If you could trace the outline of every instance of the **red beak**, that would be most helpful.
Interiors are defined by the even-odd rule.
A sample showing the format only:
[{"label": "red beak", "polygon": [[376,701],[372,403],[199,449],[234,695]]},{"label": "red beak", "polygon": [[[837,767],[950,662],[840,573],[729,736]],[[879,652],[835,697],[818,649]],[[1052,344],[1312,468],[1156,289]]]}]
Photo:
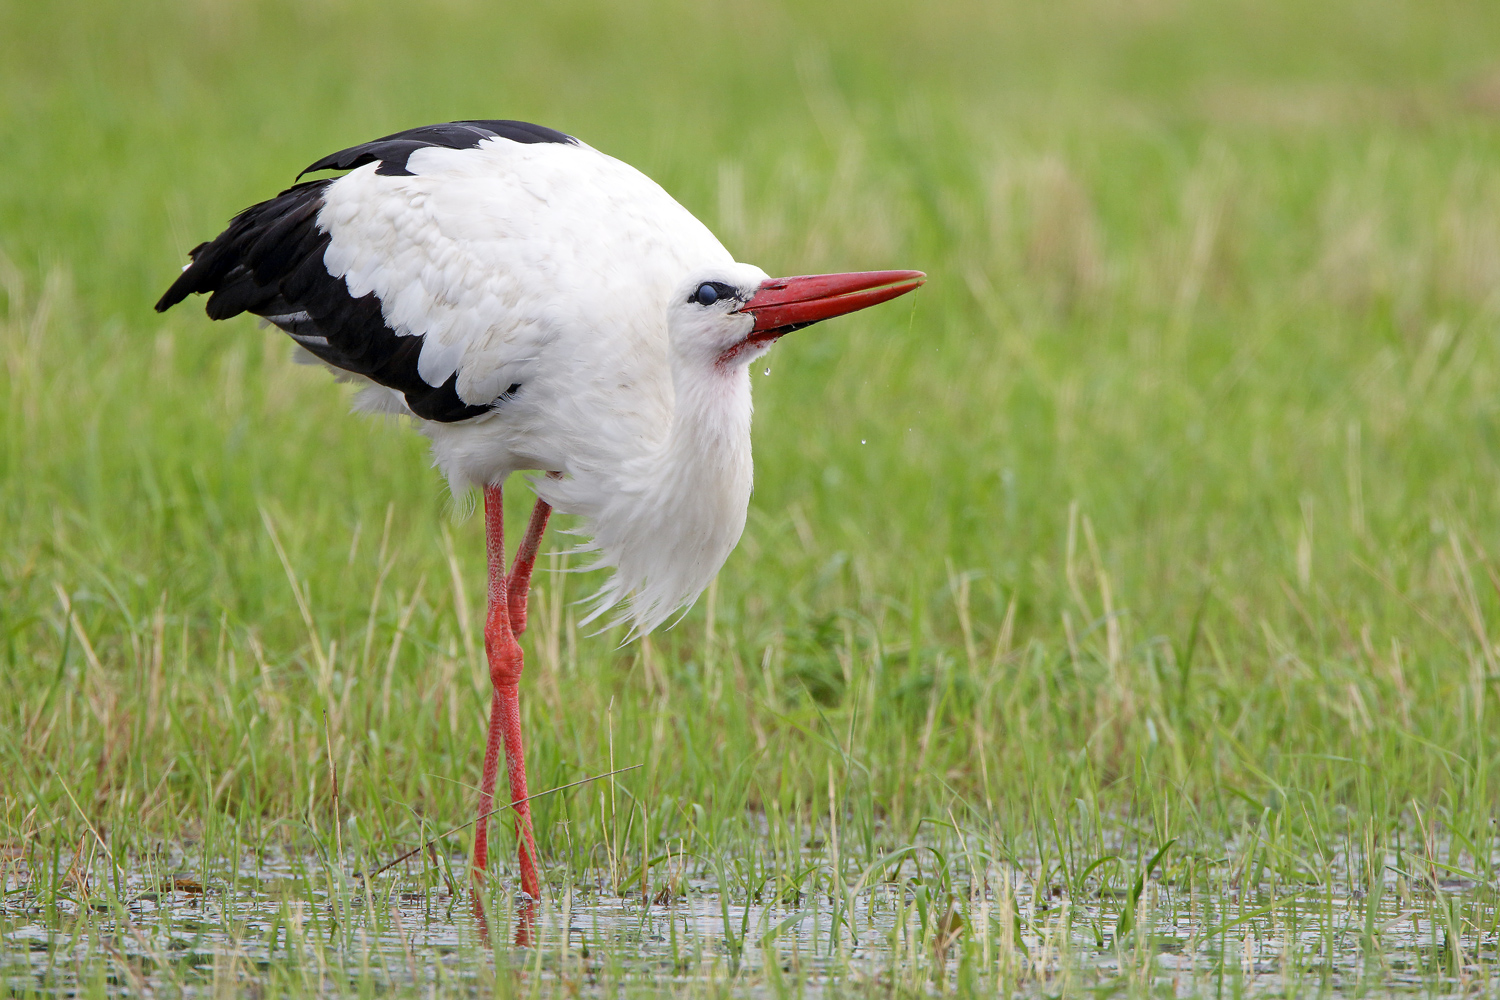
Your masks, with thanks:
[{"label": "red beak", "polygon": [[749,340],[758,341],[773,339],[798,328],[890,300],[913,290],[925,282],[926,275],[920,271],[893,270],[775,278],[767,280],[738,311],[751,314],[756,320]]}]

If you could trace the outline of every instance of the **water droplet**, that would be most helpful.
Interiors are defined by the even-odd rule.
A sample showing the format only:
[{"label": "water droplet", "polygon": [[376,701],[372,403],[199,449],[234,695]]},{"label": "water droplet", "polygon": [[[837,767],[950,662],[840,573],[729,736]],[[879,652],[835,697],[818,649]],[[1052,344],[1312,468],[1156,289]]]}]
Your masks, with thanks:
[{"label": "water droplet", "polygon": [[770,366],[766,366],[763,371],[763,375],[768,376],[771,372]]}]

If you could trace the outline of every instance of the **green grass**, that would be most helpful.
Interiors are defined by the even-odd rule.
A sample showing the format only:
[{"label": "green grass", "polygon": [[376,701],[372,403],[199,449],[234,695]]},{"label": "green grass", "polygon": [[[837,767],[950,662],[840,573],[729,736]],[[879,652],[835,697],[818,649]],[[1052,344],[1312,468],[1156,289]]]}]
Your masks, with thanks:
[{"label": "green grass", "polygon": [[[878,905],[858,874],[912,843],[942,861],[898,869],[910,891],[879,919],[920,928],[871,979],[821,930],[836,990],[919,991],[931,975],[978,996],[1000,985],[1146,995],[1159,984],[1148,931],[1113,930],[1149,857],[1173,843],[1147,884],[1203,904],[1187,921],[1200,936],[1300,885],[1366,935],[1320,939],[1260,976],[1232,937],[1181,990],[1494,988],[1500,689],[1500,21],[1485,2],[832,4],[803,9],[762,2],[496,10],[480,2],[0,3],[0,866],[7,872],[0,963],[25,960],[18,929],[39,921],[70,942],[108,940],[88,916],[55,909],[71,857],[109,845],[100,905],[117,906],[172,866],[221,879],[283,847],[304,871],[271,894],[284,910],[322,884],[354,915],[320,934],[347,947],[229,972],[290,994],[383,989],[356,942],[359,922],[394,933],[341,875],[469,818],[489,693],[480,651],[481,524],[460,518],[409,427],[347,415],[348,395],[249,320],[210,325],[197,308],[150,312],[190,248],[322,153],[406,126],[458,118],[515,116],[567,130],[655,176],[744,258],[777,273],[917,266],[932,278],[916,296],[787,338],[755,375],[757,476],[748,530],[710,596],[647,646],[579,632],[574,605],[596,581],[538,572],[523,702],[535,789],[636,762],[642,769],[536,803],[556,908],[588,878],[598,907],[650,857],[678,852],[681,877],[735,913],[769,884],[852,907]],[[658,982],[619,945],[576,982],[557,942],[490,960],[470,949],[456,984],[479,991]],[[737,926],[725,909],[724,932],[678,963],[678,992],[796,991],[802,965],[731,959]],[[989,875],[1004,869],[1073,900],[1051,950],[1030,894],[1020,953]],[[135,976],[101,944],[57,974],[91,993]],[[1410,970],[1375,925],[1399,914],[1436,940]],[[940,966],[932,945],[948,892],[969,929]],[[1475,875],[1459,897],[1420,891],[1445,865]],[[403,877],[427,895],[444,885],[430,872]],[[180,985],[202,972],[150,972]],[[244,931],[226,906],[222,935]]]}]

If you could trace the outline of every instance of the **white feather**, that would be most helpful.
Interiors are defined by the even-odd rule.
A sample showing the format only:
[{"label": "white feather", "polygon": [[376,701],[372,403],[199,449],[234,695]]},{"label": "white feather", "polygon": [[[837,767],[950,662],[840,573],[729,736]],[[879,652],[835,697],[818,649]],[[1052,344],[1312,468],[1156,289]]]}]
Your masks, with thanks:
[{"label": "white feather", "polygon": [[[733,258],[704,226],[644,174],[589,147],[490,139],[474,149],[421,148],[407,160],[412,176],[381,175],[371,163],[331,183],[317,222],[331,236],[324,263],[357,297],[374,291],[392,330],[425,338],[417,370],[424,381],[437,387],[456,372],[458,395],[469,404],[487,404],[518,383],[522,388],[490,413],[459,423],[423,422],[437,462],[455,489],[502,482],[514,471],[530,469],[563,472],[564,479],[537,479],[536,492],[560,511],[580,516],[597,566],[614,570],[594,600],[593,618],[619,603],[638,631],[649,631],[705,589],[742,534],[752,481],[748,363],[759,351],[748,352],[727,369],[714,363],[724,347],[749,333],[750,317],[689,304],[687,299],[700,280],[719,280],[753,290],[766,274]],[[401,395],[375,386],[361,393],[360,408],[388,412]]]}]

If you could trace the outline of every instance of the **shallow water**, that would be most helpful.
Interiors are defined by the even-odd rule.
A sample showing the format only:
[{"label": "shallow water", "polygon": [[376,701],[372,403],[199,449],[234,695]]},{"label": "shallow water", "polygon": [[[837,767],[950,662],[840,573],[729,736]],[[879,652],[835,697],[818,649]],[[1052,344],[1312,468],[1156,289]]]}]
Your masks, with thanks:
[{"label": "shallow water", "polygon": [[1082,893],[1069,894],[1057,868],[1040,881],[1036,865],[989,862],[972,841],[972,854],[900,851],[861,868],[851,860],[838,878],[826,850],[810,849],[779,877],[741,859],[667,856],[651,869],[649,884],[613,891],[608,870],[553,871],[541,906],[520,912],[509,879],[502,873],[486,886],[487,920],[476,919],[461,854],[421,854],[367,881],[320,854],[270,847],[204,863],[195,845],[170,845],[118,867],[83,849],[50,865],[35,852],[5,861],[5,906],[0,921],[0,974],[10,995],[266,992],[293,995],[462,992],[703,993],[749,995],[1012,990],[1040,995],[1119,993],[1187,996],[1255,993],[1493,995],[1500,987],[1495,886],[1412,858],[1387,855],[1381,877],[1359,889],[1337,861],[1327,881],[1262,879],[1254,887],[1223,858],[1176,866],[1171,881],[1140,877],[1144,859],[1122,859],[1109,885],[1090,875]]}]

